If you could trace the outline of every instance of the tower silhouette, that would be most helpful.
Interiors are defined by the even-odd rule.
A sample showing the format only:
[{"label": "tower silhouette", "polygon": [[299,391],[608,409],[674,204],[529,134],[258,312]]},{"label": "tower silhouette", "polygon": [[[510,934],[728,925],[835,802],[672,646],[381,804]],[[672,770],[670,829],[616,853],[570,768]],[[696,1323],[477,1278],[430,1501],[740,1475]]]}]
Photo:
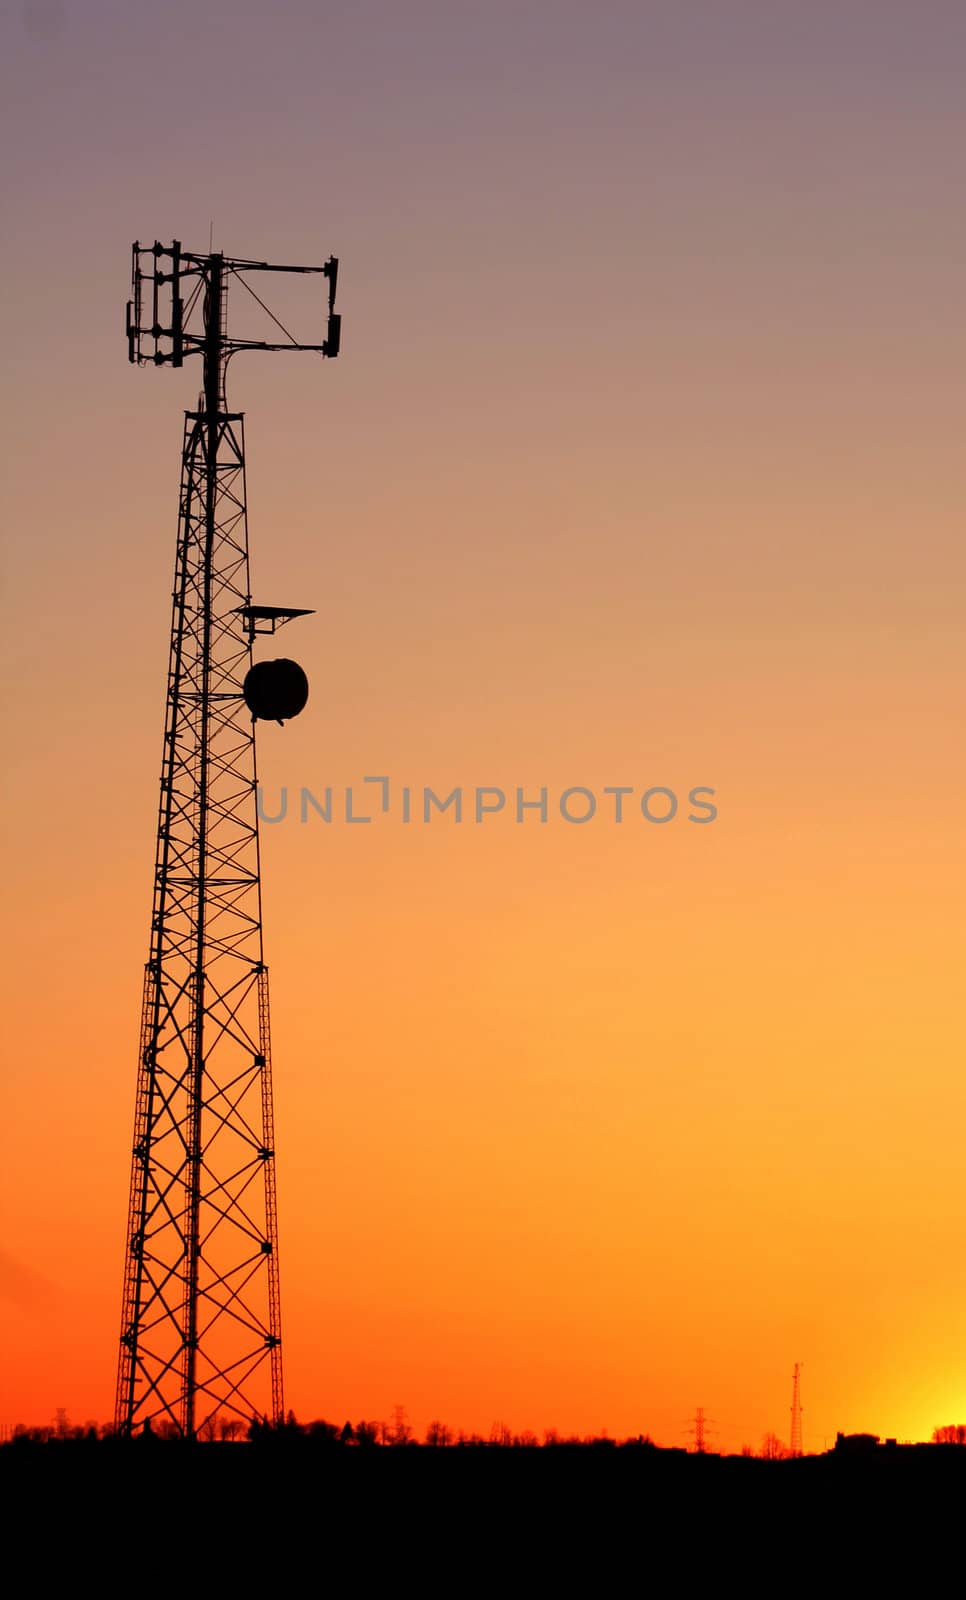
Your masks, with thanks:
[{"label": "tower silhouette", "polygon": [[709,1426],[704,1407],[698,1406],[695,1413],[694,1424],[686,1432],[694,1437],[694,1453],[703,1454],[707,1452],[707,1437]]},{"label": "tower silhouette", "polygon": [[800,1373],[801,1363],[794,1364],[791,1415],[790,1440],[790,1455],[800,1457],[803,1453],[802,1430],[802,1414],[800,1380]]},{"label": "tower silhouette", "polygon": [[[238,350],[309,350],[332,357],[339,352],[340,320],[334,309],[338,261],[317,267],[289,267],[185,250],[176,242],[132,249],[133,297],[126,312],[129,360],[180,367],[191,354],[203,357],[203,388],[196,410],[185,412],[179,511],[149,956],[144,981],[115,1420],[122,1435],[144,1428],[195,1439],[219,1417],[236,1422],[283,1415],[283,1393],[268,979],[263,950],[255,737],[256,716],[281,721],[301,710],[308,689],[294,662],[252,663],[256,639],[306,611],[290,607],[252,605],[250,590],[243,416],[226,405],[227,362]],[[322,344],[298,344],[246,281],[252,274],[321,273],[328,281],[328,335]],[[228,288],[241,284],[287,338],[285,343],[228,337]]]}]

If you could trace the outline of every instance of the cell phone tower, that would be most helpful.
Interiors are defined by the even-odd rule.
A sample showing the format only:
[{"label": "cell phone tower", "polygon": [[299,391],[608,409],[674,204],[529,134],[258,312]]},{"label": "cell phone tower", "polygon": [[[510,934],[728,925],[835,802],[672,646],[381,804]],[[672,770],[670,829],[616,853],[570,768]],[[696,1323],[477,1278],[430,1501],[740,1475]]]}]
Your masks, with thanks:
[{"label": "cell phone tower", "polygon": [[803,1455],[803,1445],[801,1391],[800,1372],[802,1363],[794,1363],[791,1414],[790,1443],[790,1455],[794,1457]]},{"label": "cell phone tower", "polygon": [[[282,721],[301,712],[309,693],[306,677],[294,661],[253,661],[254,642],[307,610],[251,603],[243,416],[228,409],[224,382],[229,359],[241,350],[299,350],[337,357],[342,324],[334,309],[338,261],[302,268],[186,251],[176,242],[132,248],[133,295],[126,312],[129,360],[178,367],[191,355],[203,358],[203,388],[196,410],[185,412],[178,527],[149,958],[145,970],[115,1420],[119,1434],[158,1430],[191,1440],[209,1435],[217,1418],[238,1425],[283,1414],[280,1308],[268,982],[263,953],[255,735],[257,718]],[[328,283],[327,336],[318,345],[296,342],[247,281],[265,273],[321,274]],[[228,289],[241,285],[285,336],[285,343],[231,337],[228,332]]]}]

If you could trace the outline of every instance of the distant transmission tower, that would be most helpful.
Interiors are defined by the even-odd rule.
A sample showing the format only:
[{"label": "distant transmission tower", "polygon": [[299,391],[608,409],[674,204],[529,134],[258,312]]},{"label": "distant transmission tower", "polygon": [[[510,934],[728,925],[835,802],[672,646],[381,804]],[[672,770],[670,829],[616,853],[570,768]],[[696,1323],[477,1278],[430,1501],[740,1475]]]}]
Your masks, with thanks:
[{"label": "distant transmission tower", "polygon": [[800,1387],[800,1369],[802,1364],[796,1362],[794,1366],[791,1413],[790,1444],[790,1453],[793,1457],[803,1455],[802,1416],[801,1394]]},{"label": "distant transmission tower", "polygon": [[704,1408],[699,1406],[696,1410],[693,1427],[689,1431],[693,1434],[695,1453],[706,1453],[706,1437],[707,1421]]},{"label": "distant transmission tower", "polygon": [[[334,311],[338,261],[315,267],[290,267],[183,250],[178,243],[133,248],[133,298],[126,313],[129,359],[179,367],[188,355],[202,355],[204,378],[198,409],[186,412],[150,945],[142,1010],[116,1411],[119,1432],[162,1427],[187,1440],[206,1435],[217,1414],[227,1420],[282,1416],[283,1403],[268,980],[263,954],[254,728],[257,717],[281,721],[301,711],[309,690],[302,669],[291,661],[253,661],[253,643],[305,610],[253,605],[250,596],[243,417],[226,406],[225,377],[229,358],[240,350],[310,350],[333,358],[339,351],[340,320]],[[246,281],[266,272],[321,273],[328,281],[328,335],[322,344],[297,343]],[[227,306],[229,285],[241,284],[285,336],[285,343],[228,337]]]}]

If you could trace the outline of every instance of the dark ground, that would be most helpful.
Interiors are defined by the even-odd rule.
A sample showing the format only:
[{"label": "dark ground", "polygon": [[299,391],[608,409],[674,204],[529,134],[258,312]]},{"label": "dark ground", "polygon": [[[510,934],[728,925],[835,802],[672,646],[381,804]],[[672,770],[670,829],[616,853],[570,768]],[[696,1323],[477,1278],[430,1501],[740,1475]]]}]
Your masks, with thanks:
[{"label": "dark ground", "polygon": [[11,1444],[0,1448],[0,1491],[9,1560],[22,1548],[55,1593],[75,1584],[63,1575],[74,1567],[100,1590],[172,1587],[192,1596],[198,1588],[269,1586],[282,1594],[340,1588],[366,1593],[396,1585],[420,1593],[460,1594],[466,1590],[529,1591],[693,1593],[728,1577],[756,1595],[810,1569],[836,1594],[856,1585],[863,1595],[883,1581],[891,1592],[904,1550],[921,1570],[912,1592],[925,1595],[956,1588],[963,1575],[963,1531],[966,1524],[966,1447],[913,1447],[776,1462],[638,1448],[463,1449],[318,1447],[304,1440],[281,1445],[134,1443]]}]

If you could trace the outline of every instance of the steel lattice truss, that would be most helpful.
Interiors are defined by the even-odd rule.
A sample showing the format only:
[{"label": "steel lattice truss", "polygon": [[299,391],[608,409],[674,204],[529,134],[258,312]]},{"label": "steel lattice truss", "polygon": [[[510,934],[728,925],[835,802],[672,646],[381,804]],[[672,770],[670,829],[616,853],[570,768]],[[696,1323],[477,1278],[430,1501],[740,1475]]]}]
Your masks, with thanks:
[{"label": "steel lattice truss", "polygon": [[[240,690],[251,661],[251,644],[239,609],[250,604],[242,417],[222,411],[212,431],[204,411],[186,417],[150,959],[145,980],[118,1395],[118,1423],[126,1430],[150,1421],[192,1435],[217,1415],[246,1419],[282,1410],[279,1297],[267,975],[262,950],[254,726]],[[214,539],[206,538],[208,506],[213,503]]]}]

